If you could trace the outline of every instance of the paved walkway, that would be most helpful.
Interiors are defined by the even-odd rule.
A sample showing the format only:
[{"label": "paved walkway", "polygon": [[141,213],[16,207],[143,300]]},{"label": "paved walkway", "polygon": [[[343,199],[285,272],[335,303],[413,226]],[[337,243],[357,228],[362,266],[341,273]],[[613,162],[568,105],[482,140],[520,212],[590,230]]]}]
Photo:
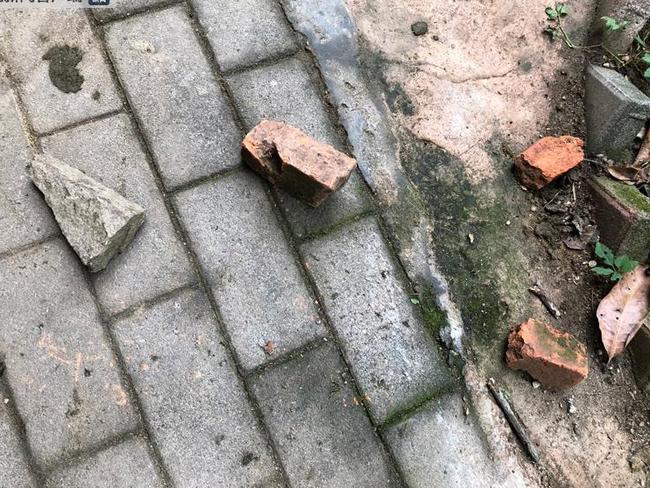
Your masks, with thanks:
[{"label": "paved walkway", "polygon": [[[282,119],[349,152],[311,54],[288,23],[279,4],[270,0],[196,0],[185,2],[134,0],[108,12],[0,10],[0,345],[0,488],[45,487],[393,487],[501,486],[488,480],[483,468],[489,461],[471,416],[466,418],[461,393],[413,299],[413,290],[396,255],[374,198],[359,173],[321,209],[314,210],[271,188],[241,165],[238,146],[245,132],[263,118]],[[92,276],[80,265],[24,170],[35,149],[45,151],[75,166],[146,208],[147,220],[131,247],[104,271]],[[43,57],[54,48],[68,54],[80,49],[81,90],[66,93],[53,83],[57,75]]]}]

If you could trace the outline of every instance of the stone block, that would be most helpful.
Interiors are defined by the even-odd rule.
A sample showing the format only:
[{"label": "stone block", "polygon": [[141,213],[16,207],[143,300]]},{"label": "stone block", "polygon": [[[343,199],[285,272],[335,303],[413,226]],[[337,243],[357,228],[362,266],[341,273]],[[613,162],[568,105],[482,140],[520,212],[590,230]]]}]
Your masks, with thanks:
[{"label": "stone block", "polygon": [[130,18],[110,24],[106,32],[106,39],[120,77],[159,166],[164,183],[169,188],[239,165],[241,135],[234,121],[231,111],[206,59],[184,8],[180,6]]},{"label": "stone block", "polygon": [[5,354],[6,370],[4,374],[14,393],[16,406],[24,421],[27,438],[37,462],[44,466],[59,461],[62,456],[91,448],[109,439],[138,428],[138,419],[121,378],[121,373],[108,343],[93,300],[77,259],[62,240],[57,240],[0,260],[0,303],[12,306],[0,306],[0,343]]},{"label": "stone block", "polygon": [[113,330],[133,381],[153,437],[176,487],[189,487],[262,486],[270,488],[283,486],[280,472],[273,461],[267,441],[262,434],[246,395],[220,337],[216,332],[214,317],[207,300],[199,291],[190,290],[146,309],[140,308],[132,315],[114,323]]},{"label": "stone block", "polygon": [[241,171],[177,194],[176,198],[179,214],[189,235],[190,241],[204,269],[236,351],[243,366],[248,370],[274,358],[262,349],[268,340],[276,345],[275,354],[284,354],[326,333],[305,283],[299,267],[279,225],[266,192],[257,176],[247,171]]},{"label": "stone block", "polygon": [[252,388],[260,404],[265,420],[277,446],[292,486],[332,488],[346,488],[359,485],[377,488],[399,486],[376,435],[351,385],[351,381],[334,346],[326,344],[268,371],[252,381]]},{"label": "stone block", "polygon": [[600,236],[600,240],[609,247],[617,254],[625,254],[639,261],[645,261],[650,252],[650,199],[633,186],[605,177],[599,177],[591,180],[592,195],[595,208],[595,217]]},{"label": "stone block", "polygon": [[99,452],[68,467],[60,468],[51,474],[45,488],[115,488],[119,487],[130,488],[163,488],[163,484],[151,459],[147,445],[142,439],[134,438]]},{"label": "stone block", "polygon": [[364,395],[368,397],[369,408],[376,422],[380,424],[426,397],[450,388],[450,376],[433,338],[426,330],[422,317],[416,310],[402,281],[401,271],[383,240],[381,232],[374,219],[368,218],[338,229],[333,233],[304,244],[301,249],[309,270],[322,297],[326,311],[341,341],[350,367]]},{"label": "stone block", "polygon": [[650,115],[650,99],[621,74],[613,70],[594,65],[588,65],[586,77],[585,109],[587,125],[587,152],[592,155],[602,153],[619,163],[631,162],[635,157],[635,140],[637,136],[644,127]]},{"label": "stone block", "polygon": [[39,192],[33,185],[26,169],[33,155],[22,128],[20,119],[17,112],[13,96],[6,79],[0,73],[0,144],[0,213],[0,253],[19,247],[55,234],[59,231],[50,211]]},{"label": "stone block", "polygon": [[93,277],[100,300],[110,314],[117,313],[140,301],[152,299],[164,293],[192,282],[196,280],[187,255],[177,235],[137,137],[127,115],[118,115],[58,133],[41,141],[45,152],[66,160],[88,175],[117,190],[120,194],[142,206],[146,212],[146,220],[127,252],[115,257],[106,269]]},{"label": "stone block", "polygon": [[235,3],[231,0],[195,0],[193,4],[202,25],[212,46],[221,69],[226,70],[252,64],[297,48],[292,32],[287,23],[279,3],[273,0],[239,0]]},{"label": "stone block", "polygon": [[4,58],[17,81],[22,98],[35,130],[40,133],[49,132],[61,127],[120,109],[122,104],[114,85],[108,66],[104,58],[99,40],[95,38],[85,13],[78,9],[29,8],[25,9],[5,9],[0,12],[0,33],[12,33],[6,36],[0,35],[0,58]]},{"label": "stone block", "polygon": [[144,221],[144,208],[126,199],[116,192],[86,175],[79,170],[49,155],[40,154],[35,156],[30,166],[30,174],[33,182],[43,194],[66,238],[81,260],[93,272],[101,271],[115,255],[124,251],[134,238],[136,233]]}]

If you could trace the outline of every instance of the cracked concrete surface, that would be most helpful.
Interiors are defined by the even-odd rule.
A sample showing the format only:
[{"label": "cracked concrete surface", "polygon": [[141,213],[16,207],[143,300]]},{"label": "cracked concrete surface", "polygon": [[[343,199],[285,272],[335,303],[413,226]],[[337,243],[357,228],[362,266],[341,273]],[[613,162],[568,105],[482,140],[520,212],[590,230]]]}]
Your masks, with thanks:
[{"label": "cracked concrete surface", "polygon": [[[552,46],[541,32],[545,25],[547,0],[476,0],[449,2],[414,1],[391,3],[374,0],[347,0],[368,50],[379,54],[388,67],[386,71],[387,84],[400,86],[414,111],[400,114],[400,123],[420,139],[433,143],[467,162],[467,175],[474,184],[497,176],[486,145],[495,134],[505,137],[515,146],[524,146],[541,131],[554,109],[553,94],[549,89],[557,73],[566,62],[558,53],[559,42]],[[579,34],[589,25],[594,0],[570,3],[571,14],[567,21],[569,31]],[[423,20],[429,24],[429,32],[423,36],[411,36],[410,24]]]}]

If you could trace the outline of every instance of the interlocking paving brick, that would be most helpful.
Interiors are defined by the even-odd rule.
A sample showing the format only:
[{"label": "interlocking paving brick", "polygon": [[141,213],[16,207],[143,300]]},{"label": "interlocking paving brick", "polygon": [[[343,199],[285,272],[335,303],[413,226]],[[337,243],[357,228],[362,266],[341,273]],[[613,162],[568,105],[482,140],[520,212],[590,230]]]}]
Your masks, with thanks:
[{"label": "interlocking paving brick", "polygon": [[75,167],[143,207],[146,211],[145,222],[132,243],[121,255],[115,257],[105,270],[94,276],[99,299],[109,312],[116,313],[139,301],[151,299],[163,293],[187,284],[194,280],[189,260],[176,234],[143,152],[126,115],[117,115],[53,135],[42,140],[43,150]]},{"label": "interlocking paving brick", "polygon": [[270,203],[258,177],[247,171],[241,171],[177,195],[178,209],[187,229],[190,240],[206,273],[227,328],[239,358],[245,368],[253,368],[274,357],[265,354],[262,345],[271,340],[276,346],[275,355],[287,352],[325,333],[301,274],[274,214]]},{"label": "interlocking paving brick", "polygon": [[356,399],[347,374],[334,347],[325,345],[270,370],[253,381],[252,387],[271,433],[274,438],[292,485],[301,486],[333,488],[355,486],[364,486],[376,488],[398,486],[393,471],[387,463],[380,444],[362,407]]},{"label": "interlocking paving brick", "polygon": [[157,473],[148,451],[146,443],[138,438],[134,438],[104,450],[83,461],[66,468],[60,469],[51,475],[47,483],[47,488],[115,488],[119,487],[130,488],[160,488],[164,486]]},{"label": "interlocking paving brick", "polygon": [[240,164],[240,134],[235,124],[232,114],[203,54],[184,8],[174,7],[150,14],[137,16],[110,25],[107,29],[107,41],[119,75],[142,125],[160,169],[166,186],[172,187]]},{"label": "interlocking paving brick", "polygon": [[525,480],[518,474],[509,474],[506,478],[497,472],[497,466],[488,458],[488,451],[481,437],[478,427],[472,418],[464,416],[462,399],[456,394],[436,399],[408,419],[387,429],[386,437],[400,466],[407,485],[413,488],[423,488],[440,487],[513,488],[526,486]]},{"label": "interlocking paving brick", "polygon": [[0,429],[0,487],[7,488],[34,488],[34,484],[26,462],[22,454],[20,442],[14,430],[5,406],[3,399],[2,389],[0,386]]},{"label": "interlocking paving brick", "polygon": [[[3,10],[0,14],[0,57],[5,59],[18,83],[22,97],[36,132],[45,132],[121,108],[122,103],[117,94],[108,67],[102,54],[100,42],[94,37],[86,16],[81,10],[66,10],[48,9]],[[53,83],[53,78],[59,85],[74,78],[74,66],[59,74],[50,72],[50,62],[43,56],[54,58],[58,55],[73,55],[75,47],[79,50],[82,57],[76,68],[84,79],[78,91],[65,93]],[[71,86],[67,90],[79,88]]]},{"label": "interlocking paving brick", "polygon": [[116,1],[114,0],[111,6],[106,8],[95,8],[92,12],[97,19],[103,21],[128,15],[134,11],[156,6],[165,3],[173,2],[175,0],[126,0]]},{"label": "interlocking paving brick", "polygon": [[281,472],[274,466],[269,447],[260,432],[245,393],[215,329],[214,317],[205,296],[197,291],[186,291],[180,295],[147,309],[139,309],[135,314],[116,323],[113,329],[133,380],[157,445],[177,487],[217,487],[282,486]]},{"label": "interlocking paving brick", "polygon": [[213,49],[221,69],[225,70],[244,65],[248,65],[295,48],[294,38],[278,3],[273,0],[240,0],[236,2],[229,0],[195,0],[193,3]]},{"label": "interlocking paving brick", "polygon": [[235,98],[247,128],[250,129],[263,119],[274,119],[286,122],[299,128],[304,132],[320,141],[332,144],[341,150],[341,143],[332,126],[317,90],[309,76],[303,63],[298,57],[293,57],[269,66],[261,67],[229,76],[227,80]]},{"label": "interlocking paving brick", "polygon": [[411,303],[407,291],[402,287],[399,271],[382,237],[381,232],[374,219],[369,218],[344,227],[333,233],[304,245],[302,249],[307,265],[323,298],[326,311],[342,342],[346,357],[363,393],[369,397],[369,408],[376,421],[381,424],[389,417],[410,406],[423,397],[449,387],[449,374],[432,339],[424,328],[424,324]]},{"label": "interlocking paving brick", "polygon": [[48,464],[66,453],[87,448],[108,438],[137,428],[137,420],[120,377],[120,373],[104,335],[97,311],[76,258],[60,239],[5,258],[0,261],[0,341],[6,357],[6,376],[15,396],[16,405],[25,423],[27,436],[37,462]]},{"label": "interlocking paving brick", "polygon": [[351,175],[345,186],[331,196],[317,208],[313,208],[282,191],[278,191],[279,201],[284,210],[287,219],[297,237],[302,238],[308,235],[317,233],[335,225],[345,220],[350,219],[367,211],[371,208],[369,199],[363,186],[363,182],[356,170]]},{"label": "interlocking paving brick", "polygon": [[13,97],[5,78],[0,74],[0,162],[0,230],[0,253],[35,241],[56,233],[58,229],[48,208],[38,191],[33,186],[25,168],[33,155],[24,135]]}]

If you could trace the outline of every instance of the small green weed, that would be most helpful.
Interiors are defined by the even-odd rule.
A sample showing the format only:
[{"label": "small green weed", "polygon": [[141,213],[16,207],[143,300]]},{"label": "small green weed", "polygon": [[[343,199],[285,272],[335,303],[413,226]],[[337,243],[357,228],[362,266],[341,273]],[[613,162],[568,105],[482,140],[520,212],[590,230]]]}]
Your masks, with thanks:
[{"label": "small green weed", "polygon": [[629,24],[629,21],[625,20],[620,20],[613,17],[604,16],[600,19],[604,21],[606,30],[615,32],[624,30]]},{"label": "small green weed", "polygon": [[543,31],[548,34],[553,41],[560,36],[569,48],[575,48],[575,46],[569,38],[563,28],[561,20],[569,15],[569,10],[567,4],[558,2],[554,7],[550,6],[545,9],[548,24]]},{"label": "small green weed", "polygon": [[602,265],[591,268],[594,273],[600,276],[608,277],[611,281],[616,282],[620,280],[624,274],[633,271],[639,263],[625,255],[615,256],[612,250],[600,242],[597,242],[595,248],[595,253],[598,258],[600,258]]}]

